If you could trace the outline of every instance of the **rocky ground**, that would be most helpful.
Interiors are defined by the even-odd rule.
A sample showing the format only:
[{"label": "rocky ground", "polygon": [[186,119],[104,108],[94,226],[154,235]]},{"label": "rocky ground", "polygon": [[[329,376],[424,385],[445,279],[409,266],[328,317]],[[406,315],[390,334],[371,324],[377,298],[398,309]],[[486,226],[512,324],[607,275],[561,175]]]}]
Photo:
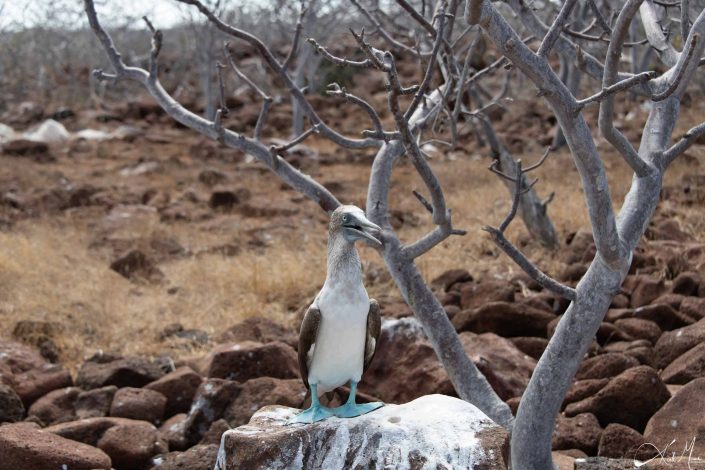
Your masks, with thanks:
[{"label": "rocky ground", "polygon": [[[71,133],[48,145],[16,136],[4,140],[0,162],[0,410],[0,468],[44,469],[66,464],[73,469],[212,469],[223,431],[246,424],[259,407],[274,404],[301,407],[305,394],[296,363],[296,334],[301,312],[324,280],[326,215],[243,156],[178,128],[146,99],[109,110],[50,113],[27,104],[13,113],[24,118],[11,122],[18,134],[53,116]],[[705,146],[695,146],[669,173],[657,213],[635,255],[630,275],[615,299],[565,401],[552,443],[558,460],[572,469],[574,457],[648,458],[668,446],[672,453],[692,445],[692,456],[705,457],[705,363],[705,175],[701,164]],[[469,353],[500,396],[515,409],[533,369],[568,304],[543,290],[509,263],[478,230],[481,225],[501,218],[508,208],[506,191],[487,171],[478,149],[470,147],[436,155],[433,164],[447,188],[457,226],[470,230],[470,236],[454,239],[418,261]],[[400,404],[431,393],[455,394],[417,322],[399,297],[375,252],[363,248],[367,288],[381,303],[385,319],[378,353],[361,386],[362,398]],[[540,175],[559,196],[550,210],[564,243],[560,250],[550,254],[525,236],[518,222],[510,235],[549,273],[570,284],[578,281],[596,252],[586,225],[576,173],[567,167],[565,150],[543,167]],[[363,205],[371,153],[341,151],[315,139],[289,157],[345,200]],[[550,139],[556,123],[543,111],[527,111],[519,116],[499,116],[498,130],[515,154],[531,160]],[[422,234],[431,224],[410,193],[419,184],[411,168],[402,164],[393,185],[395,227],[406,240]],[[604,142],[600,142],[617,201],[629,185],[630,173]],[[230,123],[250,130],[259,107],[245,99],[231,106],[250,118]],[[351,128],[358,114],[332,110],[323,116],[336,127]],[[623,131],[634,140],[639,134],[627,124],[644,116],[644,109],[622,116]],[[697,119],[697,110],[686,108],[684,130]],[[270,121],[287,124],[275,111]],[[86,128],[105,133],[88,135]]]}]

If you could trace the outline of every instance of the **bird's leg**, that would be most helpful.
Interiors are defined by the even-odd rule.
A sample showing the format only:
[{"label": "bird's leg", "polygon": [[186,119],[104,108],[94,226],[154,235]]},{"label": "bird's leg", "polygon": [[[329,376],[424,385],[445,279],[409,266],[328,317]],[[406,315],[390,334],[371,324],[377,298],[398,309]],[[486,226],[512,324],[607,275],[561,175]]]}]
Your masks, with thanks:
[{"label": "bird's leg", "polygon": [[311,405],[308,409],[301,412],[287,421],[287,424],[302,423],[308,424],[322,420],[327,418],[333,416],[332,410],[321,405],[317,393],[317,384],[310,384],[311,398]]},{"label": "bird's leg", "polygon": [[385,405],[380,402],[375,402],[360,404],[356,404],[355,399],[357,386],[357,382],[351,381],[350,393],[348,399],[345,404],[332,410],[332,412],[335,416],[343,418],[349,418],[359,416],[371,412]]}]

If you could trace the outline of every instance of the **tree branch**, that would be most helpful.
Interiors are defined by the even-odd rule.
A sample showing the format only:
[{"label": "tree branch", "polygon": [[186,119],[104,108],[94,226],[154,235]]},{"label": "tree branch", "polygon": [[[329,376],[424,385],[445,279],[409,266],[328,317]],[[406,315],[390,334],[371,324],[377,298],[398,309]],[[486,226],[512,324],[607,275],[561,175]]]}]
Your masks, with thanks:
[{"label": "tree branch", "polygon": [[546,57],[550,52],[559,36],[574,6],[577,2],[577,0],[565,0],[560,11],[543,40],[538,50],[537,54],[542,57]]},{"label": "tree branch", "polygon": [[[620,153],[631,168],[639,177],[643,177],[653,172],[654,168],[641,157],[624,135],[615,128],[613,123],[614,111],[614,99],[613,94],[606,94],[600,104],[598,122],[601,133]],[[617,78],[619,64],[622,52],[622,46],[627,36],[630,24],[643,0],[627,0],[619,14],[611,35],[606,58],[601,88],[605,89],[615,84]]]}]

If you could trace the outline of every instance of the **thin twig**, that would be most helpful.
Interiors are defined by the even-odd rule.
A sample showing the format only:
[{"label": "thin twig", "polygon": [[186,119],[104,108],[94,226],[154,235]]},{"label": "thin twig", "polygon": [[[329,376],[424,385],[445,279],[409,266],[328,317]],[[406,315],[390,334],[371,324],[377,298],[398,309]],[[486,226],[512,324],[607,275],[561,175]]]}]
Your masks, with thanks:
[{"label": "thin twig", "polygon": [[544,38],[538,50],[537,55],[541,57],[545,57],[549,54],[560,34],[574,6],[577,2],[577,0],[565,0],[563,5],[557,17],[554,21],[545,37]]},{"label": "thin twig", "polygon": [[675,75],[673,79],[669,81],[668,86],[664,91],[653,95],[651,99],[654,102],[662,101],[669,97],[678,87],[692,58],[698,41],[700,37],[698,34],[694,34],[691,40],[684,60],[679,60],[674,73]]},{"label": "thin twig", "polygon": [[623,80],[603,89],[599,92],[587,98],[577,101],[578,108],[580,109],[591,103],[600,102],[608,96],[646,82],[656,77],[656,72],[652,71],[646,71]]},{"label": "thin twig", "polygon": [[303,29],[303,20],[307,12],[307,10],[302,1],[302,7],[296,24],[294,36],[291,48],[287,56],[282,64],[282,69],[285,73],[287,71],[297,53],[300,40],[301,33]]}]

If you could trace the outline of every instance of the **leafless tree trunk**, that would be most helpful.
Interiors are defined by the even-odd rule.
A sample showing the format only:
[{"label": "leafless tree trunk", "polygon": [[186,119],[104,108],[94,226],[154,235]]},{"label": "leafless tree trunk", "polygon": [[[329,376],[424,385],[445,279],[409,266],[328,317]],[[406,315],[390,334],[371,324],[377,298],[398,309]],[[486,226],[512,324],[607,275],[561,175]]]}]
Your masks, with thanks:
[{"label": "leafless tree trunk", "polygon": [[[575,48],[562,34],[567,16],[577,0],[565,0],[559,13],[549,29],[539,22],[532,12],[516,0],[508,0],[526,27],[543,39],[537,53],[526,47],[498,10],[488,0],[468,0],[466,14],[469,22],[479,24],[501,52],[534,83],[555,114],[565,136],[581,178],[598,254],[574,290],[555,284],[552,289],[572,300],[536,368],[520,404],[511,441],[512,464],[514,469],[544,470],[552,467],[551,439],[555,417],[575,373],[611,302],[628,272],[634,248],[643,234],[657,204],[664,172],[671,162],[705,132],[705,123],[693,128],[673,145],[668,147],[678,116],[681,97],[697,68],[704,49],[701,38],[705,30],[705,12],[701,12],[690,28],[682,52],[678,52],[667,40],[659,24],[652,0],[626,0],[613,25],[608,25],[610,37],[605,64]],[[617,149],[634,172],[632,185],[619,214],[615,217],[604,168],[581,110],[592,103],[600,104],[599,128],[607,140]],[[614,94],[632,88],[653,102],[638,152],[613,125]],[[619,74],[618,69],[629,28],[638,12],[648,40],[668,70],[657,78],[655,73]],[[550,66],[547,57],[554,47],[559,52],[572,55],[584,71],[601,81],[601,90],[593,96],[579,100],[563,83]],[[502,236],[510,217],[498,229],[487,228],[497,243],[518,263],[536,276],[541,274]],[[684,23],[689,23],[686,13]]]}]

